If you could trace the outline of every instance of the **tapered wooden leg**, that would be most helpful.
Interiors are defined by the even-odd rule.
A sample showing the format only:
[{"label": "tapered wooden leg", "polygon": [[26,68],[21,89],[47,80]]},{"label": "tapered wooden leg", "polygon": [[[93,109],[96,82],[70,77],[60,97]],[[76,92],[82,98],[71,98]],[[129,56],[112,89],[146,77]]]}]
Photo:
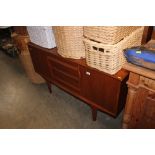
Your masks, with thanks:
[{"label": "tapered wooden leg", "polygon": [[91,109],[92,107],[92,117],[93,121],[96,121],[97,117],[97,108],[96,108],[92,106]]},{"label": "tapered wooden leg", "polygon": [[48,82],[46,82],[50,93],[52,93],[52,91],[51,84]]}]

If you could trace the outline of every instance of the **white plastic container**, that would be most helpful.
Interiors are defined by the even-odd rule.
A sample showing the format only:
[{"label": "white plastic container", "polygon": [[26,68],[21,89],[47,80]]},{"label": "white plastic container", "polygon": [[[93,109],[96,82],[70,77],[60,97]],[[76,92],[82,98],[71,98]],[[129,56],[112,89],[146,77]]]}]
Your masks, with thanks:
[{"label": "white plastic container", "polygon": [[31,42],[32,42],[40,46],[46,48],[50,48],[48,49],[56,47],[56,45],[54,35],[52,29],[52,27],[50,26],[28,26],[27,29]]}]

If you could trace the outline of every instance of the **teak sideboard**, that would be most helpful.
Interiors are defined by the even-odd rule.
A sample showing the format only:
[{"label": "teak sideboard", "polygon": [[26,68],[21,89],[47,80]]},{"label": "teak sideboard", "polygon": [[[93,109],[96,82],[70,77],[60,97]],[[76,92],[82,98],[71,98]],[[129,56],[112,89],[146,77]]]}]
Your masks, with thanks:
[{"label": "teak sideboard", "polygon": [[92,109],[92,116],[93,120],[96,120],[97,114],[97,110],[104,112],[114,117],[116,117],[120,113],[124,106],[126,101],[127,89],[126,81],[127,81],[129,73],[123,69],[114,75],[110,75],[92,68],[86,65],[85,59],[81,59],[77,60],[74,59],[64,58],[57,53],[57,48],[49,49],[43,48],[32,43],[29,43],[28,45],[34,67],[36,72],[40,74],[46,81],[50,92],[52,92],[51,85],[53,84],[69,93],[74,96],[82,100],[86,103],[90,105]]}]

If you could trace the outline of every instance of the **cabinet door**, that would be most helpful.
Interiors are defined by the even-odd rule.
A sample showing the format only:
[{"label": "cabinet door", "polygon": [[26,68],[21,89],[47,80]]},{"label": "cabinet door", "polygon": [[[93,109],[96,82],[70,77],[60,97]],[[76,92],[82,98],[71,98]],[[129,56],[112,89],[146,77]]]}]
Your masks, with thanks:
[{"label": "cabinet door", "polygon": [[46,52],[41,50],[42,49],[37,48],[32,46],[32,48],[29,44],[29,49],[31,56],[34,67],[36,72],[38,73],[47,80],[50,81],[50,76],[47,63],[47,59]]},{"label": "cabinet door", "polygon": [[117,114],[118,104],[120,89],[120,81],[114,78],[96,70],[93,70],[89,68],[83,67],[80,68],[81,74],[81,79],[82,95],[90,101],[91,101],[98,107],[102,110],[114,116],[118,115]]}]

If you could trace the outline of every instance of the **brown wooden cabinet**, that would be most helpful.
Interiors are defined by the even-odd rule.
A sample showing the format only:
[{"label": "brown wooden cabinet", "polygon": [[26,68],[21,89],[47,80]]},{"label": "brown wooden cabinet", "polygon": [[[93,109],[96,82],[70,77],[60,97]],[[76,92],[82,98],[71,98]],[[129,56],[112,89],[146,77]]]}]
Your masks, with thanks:
[{"label": "brown wooden cabinet", "polygon": [[154,93],[142,87],[141,87],[137,89],[137,92],[135,92],[135,95],[133,103],[132,112],[132,117],[130,123],[130,128],[155,128],[155,91]]},{"label": "brown wooden cabinet", "polygon": [[29,42],[29,48],[34,66],[36,72],[40,74],[48,83],[48,87],[50,87],[50,84],[53,84],[84,101],[92,107],[93,120],[96,120],[97,110],[100,110],[115,117],[117,116],[122,109],[124,105],[126,100],[127,88],[126,83],[128,76],[128,72],[122,69],[118,73],[114,75],[110,75],[92,68],[86,65],[85,59],[76,60],[64,58],[58,55],[56,48],[52,49],[48,49],[42,48]]},{"label": "brown wooden cabinet", "polygon": [[127,102],[125,108],[123,122],[123,128],[142,128],[146,129],[151,128],[155,129],[155,74],[153,71],[146,69],[127,63],[124,67],[130,71],[131,71],[130,74],[128,82],[127,81],[128,87],[128,93]]}]

